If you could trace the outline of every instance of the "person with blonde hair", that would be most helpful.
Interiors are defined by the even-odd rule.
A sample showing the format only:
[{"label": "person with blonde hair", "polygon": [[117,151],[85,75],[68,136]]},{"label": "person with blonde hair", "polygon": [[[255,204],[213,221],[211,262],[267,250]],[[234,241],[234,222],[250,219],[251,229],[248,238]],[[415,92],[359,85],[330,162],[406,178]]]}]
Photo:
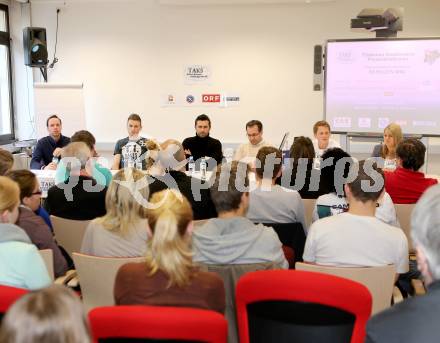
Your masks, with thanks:
[{"label": "person with blonde hair", "polygon": [[159,155],[161,148],[157,141],[151,140],[147,140],[146,142],[146,146],[148,150],[146,154],[146,172],[148,175],[155,176],[161,176],[165,174],[165,170],[160,162]]},{"label": "person with blonde hair", "polygon": [[146,253],[147,231],[148,223],[146,217],[146,211],[142,199],[148,200],[149,190],[145,176],[142,171],[132,168],[122,169],[115,174],[107,192],[105,201],[107,213],[103,216],[95,219],[88,226],[82,242],[81,252],[87,254],[99,256],[114,257],[131,257],[142,256]]},{"label": "person with blonde hair", "polygon": [[224,314],[225,306],[225,292],[223,282],[219,276],[213,273],[200,271],[193,263],[190,245],[190,237],[193,217],[191,207],[188,201],[182,194],[175,190],[164,190],[154,194],[150,200],[150,206],[147,210],[148,221],[152,236],[149,240],[145,262],[124,264],[119,270],[116,277],[114,292],[115,304],[120,305],[130,305],[137,304],[167,306],[194,307],[214,310]]},{"label": "person with blonde hair", "polygon": [[396,169],[397,165],[397,159],[396,150],[398,145],[403,139],[402,129],[398,124],[394,123],[390,123],[384,130],[384,140],[383,144],[379,144],[375,146],[371,157],[381,157],[385,160],[384,165],[384,169],[392,171]]},{"label": "person with blonde hair", "polygon": [[62,160],[69,174],[69,178],[65,181],[61,182],[50,188],[44,205],[49,214],[68,219],[79,220],[91,220],[106,214],[105,204],[106,186],[98,183],[93,177],[92,163],[91,158],[92,157],[90,148],[83,142],[72,142],[63,149],[62,156]]},{"label": "person with blonde hair", "polygon": [[22,229],[15,225],[18,217],[18,207],[20,203],[20,190],[17,184],[6,176],[0,176],[0,284],[29,289],[37,289],[47,286],[51,282],[45,265],[35,245],[32,244],[30,238]]},{"label": "person with blonde hair", "polygon": [[87,318],[79,298],[72,290],[60,285],[53,285],[44,289],[27,293],[18,300],[10,307],[3,320],[0,332],[0,342],[5,343],[53,343],[57,342],[70,343],[89,343],[92,341]]}]

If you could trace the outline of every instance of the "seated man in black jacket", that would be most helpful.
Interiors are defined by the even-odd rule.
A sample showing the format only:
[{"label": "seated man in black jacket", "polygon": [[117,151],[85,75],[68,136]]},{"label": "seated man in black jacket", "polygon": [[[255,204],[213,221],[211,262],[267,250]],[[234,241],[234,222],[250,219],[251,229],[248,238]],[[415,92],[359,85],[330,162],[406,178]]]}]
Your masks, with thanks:
[{"label": "seated man in black jacket", "polygon": [[51,187],[48,191],[48,195],[45,203],[45,207],[49,214],[68,219],[83,220],[90,220],[102,216],[106,213],[105,202],[105,198],[107,189],[104,185],[98,184],[92,176],[93,165],[90,148],[83,142],[70,143],[62,152],[63,162],[70,175],[66,181]]},{"label": "seated man in black jacket", "polygon": [[[196,134],[195,136],[186,138],[182,143],[186,156],[188,159],[191,155],[198,166],[197,161],[201,158],[205,157],[209,160],[212,159],[216,161],[217,165],[222,163],[223,156],[222,149],[222,145],[220,141],[210,136],[211,122],[209,117],[205,114],[200,114],[195,120],[195,126]],[[210,170],[215,170],[216,165],[209,162],[209,166],[213,165]]]},{"label": "seated man in black jacket", "polygon": [[194,219],[196,220],[212,218],[217,216],[216,211],[211,199],[208,184],[202,180],[185,175],[185,169],[186,161],[183,147],[181,143],[175,140],[166,140],[162,145],[162,150],[159,158],[161,163],[168,171],[165,175],[153,178],[154,181],[149,185],[150,189],[150,196],[156,192],[169,188],[177,189],[188,199],[192,206]]}]

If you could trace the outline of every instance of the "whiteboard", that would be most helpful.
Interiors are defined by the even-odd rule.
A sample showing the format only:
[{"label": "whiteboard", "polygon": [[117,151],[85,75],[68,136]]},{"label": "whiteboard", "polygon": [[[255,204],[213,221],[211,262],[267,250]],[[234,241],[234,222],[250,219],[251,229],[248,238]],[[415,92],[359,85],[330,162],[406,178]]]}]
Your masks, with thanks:
[{"label": "whiteboard", "polygon": [[62,122],[62,134],[69,137],[76,131],[86,129],[85,110],[82,84],[62,84],[40,83],[34,83],[34,108],[37,136],[38,139],[48,135],[46,125],[46,121],[49,116],[55,114],[61,118]]}]

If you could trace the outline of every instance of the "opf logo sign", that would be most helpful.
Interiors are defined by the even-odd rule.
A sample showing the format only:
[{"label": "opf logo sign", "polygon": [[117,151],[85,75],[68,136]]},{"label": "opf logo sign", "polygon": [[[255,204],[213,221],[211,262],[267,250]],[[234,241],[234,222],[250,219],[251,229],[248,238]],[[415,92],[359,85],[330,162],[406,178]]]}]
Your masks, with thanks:
[{"label": "opf logo sign", "polygon": [[205,103],[219,103],[221,100],[221,95],[219,94],[203,94],[202,97],[202,102]]}]

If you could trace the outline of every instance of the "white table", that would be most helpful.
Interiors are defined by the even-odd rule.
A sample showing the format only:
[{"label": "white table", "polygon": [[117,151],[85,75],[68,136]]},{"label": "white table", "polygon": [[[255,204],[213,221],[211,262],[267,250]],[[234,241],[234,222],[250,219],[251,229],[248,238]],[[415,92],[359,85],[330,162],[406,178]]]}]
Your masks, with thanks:
[{"label": "white table", "polygon": [[[36,170],[34,169],[30,171],[32,172],[36,175],[41,187],[42,195],[43,198],[47,197],[47,193],[50,187],[54,186],[55,184],[55,180],[56,170]],[[188,172],[186,172],[187,175],[200,179],[201,179],[202,176],[200,172],[195,172],[191,174]],[[206,181],[207,179],[208,181],[212,174],[212,172],[208,171],[206,173]],[[111,170],[112,175],[115,175],[118,171],[119,170]]]}]

